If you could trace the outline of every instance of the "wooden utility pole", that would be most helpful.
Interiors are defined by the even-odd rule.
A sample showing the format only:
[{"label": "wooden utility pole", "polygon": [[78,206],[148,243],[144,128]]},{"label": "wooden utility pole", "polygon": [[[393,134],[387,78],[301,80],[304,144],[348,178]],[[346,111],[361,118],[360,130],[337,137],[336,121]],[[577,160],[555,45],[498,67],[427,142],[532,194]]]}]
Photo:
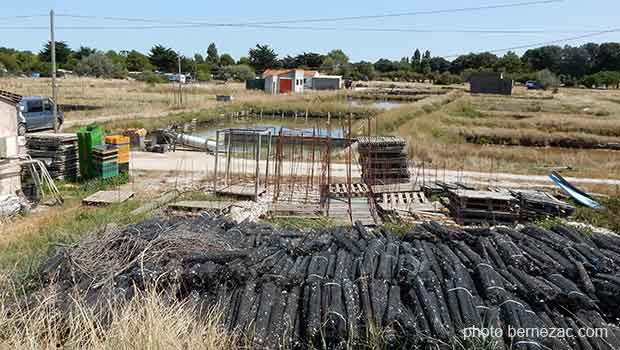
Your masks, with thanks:
[{"label": "wooden utility pole", "polygon": [[178,58],[178,73],[179,91],[179,100],[180,104],[183,104],[182,88],[181,71],[182,71],[181,66],[181,57],[179,53]]},{"label": "wooden utility pole", "polygon": [[53,120],[54,132],[56,133],[58,132],[57,103],[57,97],[56,74],[56,59],[55,44],[54,21],[54,11],[50,9],[50,38],[51,60],[51,65],[52,87],[52,97],[53,103],[52,107],[53,111]]}]

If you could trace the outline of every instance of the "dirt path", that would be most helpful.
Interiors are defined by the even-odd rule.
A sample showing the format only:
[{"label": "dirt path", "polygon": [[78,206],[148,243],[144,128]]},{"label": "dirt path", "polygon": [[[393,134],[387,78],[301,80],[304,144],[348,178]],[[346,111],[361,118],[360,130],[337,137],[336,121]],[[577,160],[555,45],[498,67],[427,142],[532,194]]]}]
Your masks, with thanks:
[{"label": "dirt path", "polygon": [[[168,172],[178,174],[185,174],[194,178],[204,177],[208,175],[212,176],[215,161],[215,157],[204,153],[179,151],[171,153],[161,154],[138,152],[132,153],[132,169],[139,171],[150,171]],[[487,184],[496,186],[519,187],[554,187],[553,183],[547,176],[539,175],[526,175],[503,173],[493,173],[469,171],[440,170],[436,175],[435,170],[426,169],[423,176],[421,168],[410,168],[415,181],[420,183],[438,180],[449,182],[459,181],[472,184]],[[620,179],[604,179],[567,177],[566,179],[573,184],[588,185],[620,186]],[[332,164],[332,177],[339,179],[346,179],[346,164]],[[359,166],[354,165],[352,171],[352,177],[361,177]],[[289,163],[283,165],[283,175],[290,175],[286,172],[291,168]],[[311,168],[298,164],[297,169]],[[261,161],[261,167],[265,168],[265,161]],[[274,166],[272,161],[270,166]]]}]

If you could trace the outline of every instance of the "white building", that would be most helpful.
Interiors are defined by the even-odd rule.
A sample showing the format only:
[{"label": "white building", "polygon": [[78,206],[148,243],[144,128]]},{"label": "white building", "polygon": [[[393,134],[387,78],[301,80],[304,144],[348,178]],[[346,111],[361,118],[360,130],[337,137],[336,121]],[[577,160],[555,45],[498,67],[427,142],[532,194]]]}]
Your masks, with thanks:
[{"label": "white building", "polygon": [[321,74],[317,71],[304,71],[304,88],[308,89],[312,89],[313,87],[312,82],[314,77],[317,77]]},{"label": "white building", "polygon": [[262,76],[265,80],[265,92],[271,94],[304,93],[304,70],[298,69],[282,69],[280,70],[266,70]]},{"label": "white building", "polygon": [[19,154],[17,116],[18,101],[8,96],[0,94],[0,197],[8,195],[14,195],[21,190],[21,180],[20,173],[21,169],[20,162],[17,158]]}]

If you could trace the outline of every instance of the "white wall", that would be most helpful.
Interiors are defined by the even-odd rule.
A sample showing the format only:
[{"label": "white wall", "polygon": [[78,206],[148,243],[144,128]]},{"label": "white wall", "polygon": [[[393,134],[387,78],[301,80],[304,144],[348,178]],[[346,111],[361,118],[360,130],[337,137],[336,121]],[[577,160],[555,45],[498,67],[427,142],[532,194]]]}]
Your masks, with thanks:
[{"label": "white wall", "polygon": [[279,80],[277,76],[269,76],[265,78],[265,92],[269,94],[277,94],[279,91],[279,83],[278,85]]},{"label": "white wall", "polygon": [[302,70],[295,70],[294,79],[294,92],[297,93],[303,93],[304,91],[304,81],[303,83],[304,75],[304,71]]},{"label": "white wall", "polygon": [[[5,102],[4,100],[0,99],[0,140],[5,146],[9,157],[18,157],[19,151],[17,137],[17,123],[16,108],[15,104]],[[21,189],[21,183],[20,172],[21,168],[18,160],[11,160],[0,157],[0,195],[14,194]]]}]

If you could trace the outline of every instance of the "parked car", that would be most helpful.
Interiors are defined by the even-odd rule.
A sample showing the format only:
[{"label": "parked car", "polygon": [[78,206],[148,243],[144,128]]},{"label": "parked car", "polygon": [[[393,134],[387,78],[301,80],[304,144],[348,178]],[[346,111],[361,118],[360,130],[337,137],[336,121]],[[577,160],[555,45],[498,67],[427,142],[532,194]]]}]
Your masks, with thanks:
[{"label": "parked car", "polygon": [[527,89],[531,89],[533,90],[537,89],[541,89],[541,88],[540,84],[536,81],[530,80],[531,81],[526,81],[525,86]]},{"label": "parked car", "polygon": [[[31,97],[23,97],[19,103],[19,108],[17,113],[18,131],[19,135],[24,135],[28,132],[36,131],[49,130],[53,129],[54,127],[53,109],[54,103],[51,99],[46,97],[33,96]],[[64,121],[64,114],[60,111],[57,112],[58,127],[61,128]]]}]

